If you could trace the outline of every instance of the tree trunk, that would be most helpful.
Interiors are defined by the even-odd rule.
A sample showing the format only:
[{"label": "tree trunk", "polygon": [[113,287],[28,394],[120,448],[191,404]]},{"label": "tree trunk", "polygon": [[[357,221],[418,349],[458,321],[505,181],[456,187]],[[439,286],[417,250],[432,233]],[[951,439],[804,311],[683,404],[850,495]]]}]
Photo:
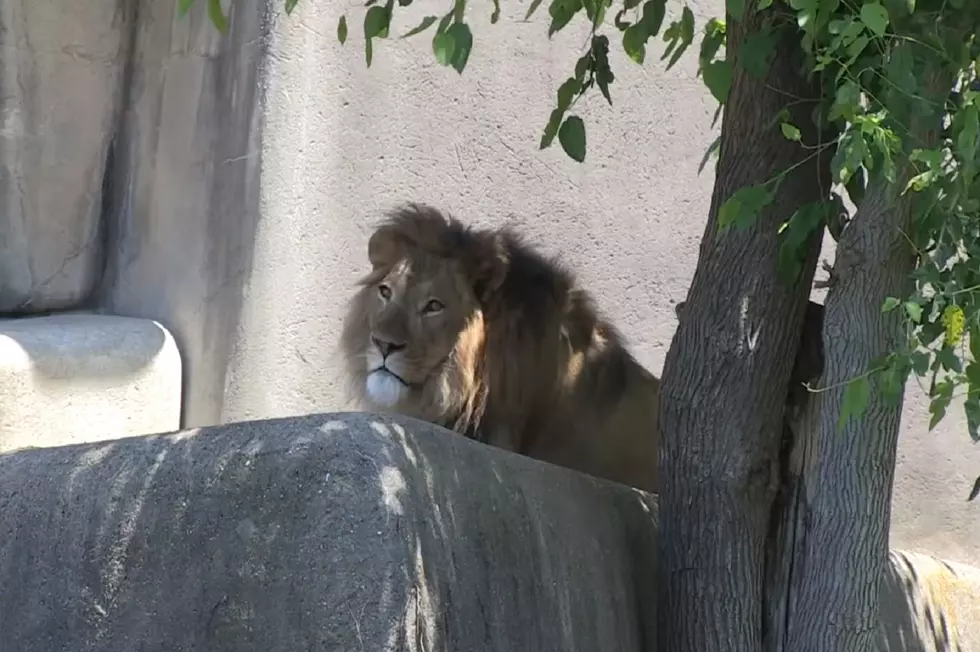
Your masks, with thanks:
[{"label": "tree trunk", "polygon": [[[800,37],[786,30],[764,81],[748,75],[738,66],[739,48],[746,35],[758,30],[764,15],[748,11],[744,21],[729,21],[727,51],[735,61],[735,72],[723,119],[722,142],[710,214],[687,302],[665,362],[660,418],[663,439],[661,508],[660,649],[673,652],[754,651],[762,648],[766,549],[788,383],[811,285],[822,233],[813,234],[802,271],[794,287],[778,280],[779,226],[800,206],[826,198],[830,187],[829,162],[832,151],[821,157],[782,137],[775,116],[787,106],[807,145],[829,142],[829,134],[818,134],[810,117],[815,104],[803,99],[820,97],[818,84],[801,74]],[[717,214],[724,201],[740,188],[761,183],[798,164],[783,181],[773,202],[750,228],[717,235]]]},{"label": "tree trunk", "polygon": [[[853,220],[845,228],[838,243],[836,262],[826,303],[823,332],[825,357],[823,378],[815,385],[828,388],[811,396],[796,450],[797,495],[785,517],[791,542],[784,550],[794,558],[780,560],[792,599],[788,601],[785,641],[771,648],[795,652],[865,652],[872,649],[877,634],[880,574],[887,561],[892,486],[902,406],[886,403],[872,378],[870,396],[863,417],[850,419],[841,431],[837,424],[847,381],[868,371],[873,358],[902,348],[903,340],[901,310],[884,313],[880,309],[886,296],[907,297],[916,256],[908,240],[914,195],[898,196],[905,183],[900,175],[898,185],[877,178],[871,183]],[[923,102],[909,113],[892,110],[893,115],[909,115],[910,141],[924,148],[936,144],[942,117]],[[937,73],[930,75],[926,94],[934,107],[941,107],[951,87],[951,78]]]}]

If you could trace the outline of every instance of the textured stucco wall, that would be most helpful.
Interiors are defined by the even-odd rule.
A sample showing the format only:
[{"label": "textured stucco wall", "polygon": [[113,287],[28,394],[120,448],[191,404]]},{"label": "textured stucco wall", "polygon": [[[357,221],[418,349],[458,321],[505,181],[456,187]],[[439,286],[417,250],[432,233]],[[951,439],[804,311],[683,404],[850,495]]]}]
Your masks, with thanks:
[{"label": "textured stucco wall", "polygon": [[[515,223],[550,252],[562,252],[628,337],[638,358],[658,374],[676,323],[672,306],[686,296],[712,191],[713,171],[696,172],[704,150],[717,133],[709,125],[716,106],[695,76],[696,46],[668,73],[662,73],[658,40],[642,68],[613,48],[613,107],[596,94],[578,105],[588,125],[589,154],[585,165],[574,164],[557,147],[541,152],[536,147],[559,84],[568,75],[585,41],[583,24],[546,41],[546,6],[531,23],[520,22],[527,3],[504,2],[501,23],[489,25],[490,2],[469,9],[476,30],[473,54],[463,76],[434,62],[428,37],[378,43],[370,71],[365,67],[358,8],[346,47],[336,42],[336,22],[348,4],[302,0],[291,18],[284,14],[281,0],[234,4],[229,36],[221,37],[206,20],[205,3],[197,2],[187,18],[177,18],[174,0],[143,0],[116,14],[104,0],[89,2],[85,20],[101,15],[126,37],[92,44],[76,62],[102,84],[120,74],[127,91],[106,100],[89,122],[95,132],[119,107],[119,129],[108,138],[89,132],[84,151],[97,155],[111,141],[102,235],[108,257],[97,305],[106,312],[156,319],[174,335],[184,360],[184,426],[350,408],[341,392],[335,346],[344,302],[363,266],[368,227],[389,205],[410,199],[434,203],[473,223]],[[925,404],[910,399],[899,454],[893,544],[980,564],[980,508],[962,500],[980,465],[980,448],[971,445],[956,407],[942,428],[927,434]],[[395,34],[403,33],[424,15],[444,12],[446,0],[423,0],[400,12]],[[4,132],[20,149],[7,149],[6,170],[31,163],[28,135]],[[698,20],[719,13],[721,0],[692,2]],[[78,196],[101,199],[101,182],[94,173]],[[26,176],[36,197],[53,183],[42,175]],[[28,207],[37,215],[71,224],[67,214]],[[61,100],[47,91],[36,101],[51,109]],[[69,294],[83,292],[89,282],[82,272]],[[129,54],[129,64],[120,72],[118,51]],[[87,205],[70,206],[87,216]],[[15,195],[4,186],[5,202]]]}]

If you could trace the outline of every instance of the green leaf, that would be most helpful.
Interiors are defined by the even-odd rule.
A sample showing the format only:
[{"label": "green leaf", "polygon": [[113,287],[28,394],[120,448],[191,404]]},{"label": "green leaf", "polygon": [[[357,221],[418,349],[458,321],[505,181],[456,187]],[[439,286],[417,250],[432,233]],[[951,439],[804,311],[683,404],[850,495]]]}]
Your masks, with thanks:
[{"label": "green leaf", "polygon": [[758,12],[768,8],[772,5],[773,0],[759,0],[757,7]]},{"label": "green leaf", "polygon": [[390,16],[387,10],[383,7],[378,6],[374,6],[368,9],[364,19],[364,34],[366,39],[370,39],[380,35],[388,28]]},{"label": "green leaf", "polygon": [[544,149],[550,146],[558,132],[564,113],[563,109],[556,108],[551,113],[542,135],[542,138],[539,145],[539,149]]},{"label": "green leaf", "polygon": [[898,298],[892,297],[886,297],[881,308],[881,312],[885,313],[893,310],[899,306],[901,302]]},{"label": "green leaf", "polygon": [[719,135],[707,148],[699,165],[698,172],[700,174],[713,154],[719,153],[721,142],[721,138]]},{"label": "green leaf", "polygon": [[740,229],[747,228],[754,223],[760,211],[772,201],[775,192],[769,189],[767,183],[754,186],[744,187],[735,192],[719,209],[718,214],[719,233],[733,225]]},{"label": "green leaf", "polygon": [[348,33],[348,27],[346,17],[345,15],[342,15],[339,20],[337,28],[337,38],[341,45],[345,43]]},{"label": "green leaf", "polygon": [[490,18],[491,24],[495,24],[498,22],[500,15],[500,4],[499,0],[493,0],[493,4],[494,8]]},{"label": "green leaf", "polygon": [[865,49],[867,47],[871,40],[868,36],[863,34],[857,38],[847,47],[847,52],[850,58],[845,62],[849,67]]},{"label": "green leaf", "polygon": [[597,26],[601,24],[605,14],[606,8],[606,0],[581,0],[586,13],[587,17],[592,24]]},{"label": "green leaf", "polygon": [[[693,40],[694,32],[694,18],[693,13],[688,6],[685,5],[682,11],[681,19],[677,24],[677,30],[671,34],[671,45],[667,50],[662,58],[666,57],[673,48],[673,52],[667,65],[665,70],[670,70],[676,63],[689,46]],[[665,32],[664,36],[666,40],[669,34]]]},{"label": "green leaf", "polygon": [[732,66],[730,61],[726,60],[712,61],[704,67],[702,71],[702,75],[705,83],[711,93],[720,104],[725,104],[732,85]]},{"label": "green leaf", "polygon": [[942,316],[942,322],[945,328],[945,338],[944,343],[948,346],[954,346],[959,343],[962,338],[965,327],[965,317],[963,309],[957,305],[949,305],[944,310]]},{"label": "green leaf", "polygon": [[753,32],[747,35],[739,50],[738,58],[740,67],[757,80],[761,80],[765,78],[772,60],[775,55],[776,35],[769,27]]},{"label": "green leaf", "polygon": [[208,0],[208,13],[211,20],[214,25],[220,33],[225,34],[227,33],[228,29],[227,19],[223,11],[220,0]]},{"label": "green leaf", "polygon": [[913,371],[919,376],[924,376],[928,373],[929,365],[929,355],[920,351],[912,352],[911,358]]},{"label": "green leaf", "polygon": [[980,393],[980,362],[972,362],[967,365],[965,373],[970,387],[970,391],[977,390],[977,393]]},{"label": "green leaf", "polygon": [[453,39],[453,48],[450,63],[455,70],[461,75],[468,60],[472,47],[472,33],[470,27],[465,23],[458,22],[449,27],[445,34]]},{"label": "green leaf", "polygon": [[864,176],[859,174],[855,174],[850,178],[845,186],[848,196],[854,205],[860,205],[865,193],[866,187]]},{"label": "green leaf", "polygon": [[975,482],[971,491],[967,499],[968,502],[974,500],[980,493],[980,477],[978,477]]},{"label": "green leaf", "polygon": [[287,15],[291,15],[292,12],[298,4],[298,0],[285,0],[285,10]]},{"label": "green leaf", "polygon": [[914,192],[919,192],[932,185],[937,179],[939,175],[936,170],[926,170],[924,172],[914,175],[907,183],[903,190],[903,194],[911,190]]},{"label": "green leaf", "polygon": [[780,126],[782,134],[786,139],[795,142],[801,140],[801,132],[797,127],[787,122],[783,122]]},{"label": "green leaf", "polygon": [[980,395],[973,393],[968,396],[964,405],[964,410],[967,420],[968,430],[972,440],[976,442],[980,441]]},{"label": "green leaf", "polygon": [[781,242],[778,257],[778,268],[780,276],[787,284],[794,284],[802,270],[802,266],[808,252],[808,241],[813,232],[825,223],[829,203],[821,201],[807,204],[799,208],[780,229],[779,234]]},{"label": "green leaf", "polygon": [[423,17],[422,21],[418,25],[401,36],[401,38],[407,38],[419,34],[427,29],[438,20],[438,16],[429,16]]},{"label": "green leaf", "polygon": [[731,16],[737,21],[739,22],[744,18],[745,6],[745,0],[726,0],[726,13]]},{"label": "green leaf", "polygon": [[450,34],[446,32],[437,33],[433,39],[432,44],[433,49],[436,59],[440,64],[445,66],[450,65],[453,56],[454,44],[453,38]]},{"label": "green leaf", "polygon": [[610,67],[608,59],[609,41],[605,35],[593,36],[591,48],[594,74],[593,78],[600,91],[609,104],[612,105],[612,101],[609,89],[609,84],[615,80],[615,76]]},{"label": "green leaf", "polygon": [[525,15],[524,20],[527,21],[540,5],[543,0],[532,0],[532,1]]},{"label": "green leaf", "polygon": [[701,68],[709,64],[714,58],[720,47],[724,42],[727,28],[725,23],[716,18],[712,18],[705,26],[699,56],[699,64]]},{"label": "green leaf", "polygon": [[962,370],[962,364],[954,349],[944,344],[936,354],[935,359],[936,363],[941,366],[944,370],[951,371],[959,374]]},{"label": "green leaf", "polygon": [[584,161],[586,154],[586,133],[584,123],[580,117],[573,115],[565,119],[559,130],[558,135],[559,141],[567,155],[576,161],[580,163]]},{"label": "green leaf", "polygon": [[972,161],[975,155],[977,143],[978,132],[980,132],[980,114],[976,105],[970,104],[963,108],[960,114],[962,124],[956,139],[957,153],[961,160],[966,161]]},{"label": "green leaf", "polygon": [[645,58],[645,44],[649,35],[642,21],[629,26],[623,33],[622,40],[622,47],[627,56],[636,63],[642,65]]},{"label": "green leaf", "polygon": [[899,359],[897,355],[893,353],[889,357],[891,360],[880,373],[881,393],[887,405],[894,407],[899,407],[904,392],[905,386],[909,371],[909,366],[907,358]]},{"label": "green leaf", "polygon": [[945,416],[952,399],[952,392],[950,391],[948,395],[944,393],[934,397],[930,404],[929,409],[931,416],[928,428],[931,432]]},{"label": "green leaf", "polygon": [[617,13],[614,18],[614,24],[621,32],[626,30],[631,24],[630,22],[622,20],[622,19],[625,14],[626,10],[622,7]]},{"label": "green leaf", "polygon": [[576,96],[582,91],[582,81],[575,77],[569,77],[559,88],[557,92],[557,106],[563,112],[567,110]]},{"label": "green leaf", "polygon": [[440,20],[438,26],[437,24],[436,33],[439,34],[446,32],[454,16],[454,11],[449,11]]},{"label": "green leaf", "polygon": [[869,154],[869,149],[867,143],[859,130],[852,128],[847,130],[838,142],[838,147],[831,161],[831,170],[835,181],[846,186],[851,178],[861,169]]},{"label": "green leaf", "polygon": [[549,38],[569,24],[571,20],[583,7],[583,0],[552,0],[549,10],[552,20],[548,32]]},{"label": "green leaf", "polygon": [[853,379],[847,384],[843,393],[842,405],[838,423],[838,429],[842,430],[850,418],[860,419],[864,412],[867,406],[870,394],[870,384],[867,377],[862,375]]},{"label": "green leaf", "polygon": [[641,21],[644,25],[649,36],[652,37],[656,36],[659,32],[666,14],[666,0],[647,0],[643,5]]},{"label": "green leaf", "polygon": [[870,31],[879,37],[884,36],[889,22],[889,17],[887,9],[878,2],[865,4],[861,7],[860,14],[861,20]]},{"label": "green leaf", "polygon": [[922,306],[917,303],[908,300],[904,305],[906,313],[914,322],[919,323],[921,322],[922,312]]},{"label": "green leaf", "polygon": [[178,6],[178,13],[179,17],[184,17],[190,8],[193,4],[194,0],[180,0]]},{"label": "green leaf", "polygon": [[837,88],[834,101],[828,116],[828,120],[833,121],[840,118],[851,122],[855,114],[855,109],[860,107],[861,97],[861,89],[854,81],[847,80]]}]

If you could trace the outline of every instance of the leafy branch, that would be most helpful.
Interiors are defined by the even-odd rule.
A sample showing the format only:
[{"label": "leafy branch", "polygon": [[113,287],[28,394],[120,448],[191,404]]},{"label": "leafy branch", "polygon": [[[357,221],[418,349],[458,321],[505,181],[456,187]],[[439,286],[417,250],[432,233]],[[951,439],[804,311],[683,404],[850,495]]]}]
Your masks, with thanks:
[{"label": "leafy branch", "polygon": [[[576,17],[583,15],[590,23],[589,47],[576,62],[573,74],[564,81],[556,92],[556,104],[544,128],[540,142],[541,150],[550,147],[556,137],[565,153],[576,162],[584,162],[587,150],[586,124],[580,116],[570,112],[577,101],[593,88],[597,88],[609,104],[613,104],[610,89],[615,77],[608,60],[610,38],[603,30],[608,13],[616,3],[611,0],[552,0],[548,6],[550,20],[547,33],[549,38],[567,27]],[[437,61],[462,74],[473,46],[472,30],[465,20],[467,0],[454,0],[452,7],[442,16],[428,16],[400,38],[416,37],[436,25],[431,46]],[[612,23],[619,32],[623,49],[632,60],[643,65],[649,40],[660,34],[666,17],[666,0],[623,0]],[[670,23],[661,35],[666,46],[661,60],[669,58],[667,70],[674,66],[693,41],[695,24],[693,12],[685,5],[678,19]],[[386,39],[396,7],[396,0],[389,0],[382,6],[375,0],[368,0],[363,20],[366,62],[370,67],[375,39]],[[704,73],[713,83],[724,84],[724,64],[710,62]],[[713,51],[717,51],[724,37],[724,23],[713,24]],[[337,29],[338,40],[343,44],[347,41],[348,30],[347,15],[340,17]],[[528,21],[542,4],[542,0],[532,0],[524,17]],[[490,18],[491,24],[498,23],[501,5],[495,0]],[[397,7],[411,6],[414,0],[397,0]]]}]

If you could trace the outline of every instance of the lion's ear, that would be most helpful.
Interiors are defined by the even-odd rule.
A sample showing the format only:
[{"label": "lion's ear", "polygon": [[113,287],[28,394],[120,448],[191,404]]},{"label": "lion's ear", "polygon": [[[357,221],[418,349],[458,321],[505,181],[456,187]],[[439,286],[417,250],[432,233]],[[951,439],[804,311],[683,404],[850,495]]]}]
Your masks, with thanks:
[{"label": "lion's ear", "polygon": [[369,239],[368,246],[368,257],[374,269],[391,266],[397,259],[399,247],[399,242],[393,230],[383,225],[373,233]]},{"label": "lion's ear", "polygon": [[474,251],[470,257],[468,270],[476,297],[482,302],[486,302],[500,287],[503,283],[509,267],[509,257],[502,237],[498,234],[492,234],[480,239]]}]

